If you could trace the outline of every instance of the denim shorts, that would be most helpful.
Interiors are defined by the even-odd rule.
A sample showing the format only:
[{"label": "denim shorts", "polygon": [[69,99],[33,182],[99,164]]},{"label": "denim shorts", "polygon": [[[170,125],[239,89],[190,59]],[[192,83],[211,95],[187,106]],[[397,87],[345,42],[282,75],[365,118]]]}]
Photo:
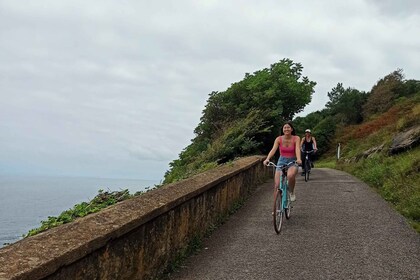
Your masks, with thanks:
[{"label": "denim shorts", "polygon": [[[280,157],[277,163],[277,166],[280,166],[285,165],[291,162],[296,161],[296,157],[290,158],[288,158],[280,156]],[[281,168],[277,167],[276,170],[277,171],[281,171]],[[295,165],[291,165],[290,167],[289,165],[289,168],[293,166]]]}]

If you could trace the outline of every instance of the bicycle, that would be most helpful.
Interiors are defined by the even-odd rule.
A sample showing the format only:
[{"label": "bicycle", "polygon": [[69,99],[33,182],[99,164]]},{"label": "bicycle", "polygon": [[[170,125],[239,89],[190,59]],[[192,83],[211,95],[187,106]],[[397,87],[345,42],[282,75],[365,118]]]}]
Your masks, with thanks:
[{"label": "bicycle", "polygon": [[287,170],[291,165],[296,165],[295,160],[285,165],[278,166],[272,162],[268,162],[267,166],[271,166],[277,168],[281,168],[282,173],[279,186],[276,189],[274,198],[273,213],[273,220],[274,228],[277,234],[279,234],[281,230],[284,219],[284,217],[289,220],[291,216],[291,205],[290,194],[288,190]]},{"label": "bicycle", "polygon": [[308,151],[301,150],[304,155],[305,159],[305,163],[302,167],[304,174],[305,178],[305,182],[307,182],[309,180],[309,176],[311,169],[311,165],[312,163],[309,157],[309,153],[310,154],[314,153],[314,150]]}]

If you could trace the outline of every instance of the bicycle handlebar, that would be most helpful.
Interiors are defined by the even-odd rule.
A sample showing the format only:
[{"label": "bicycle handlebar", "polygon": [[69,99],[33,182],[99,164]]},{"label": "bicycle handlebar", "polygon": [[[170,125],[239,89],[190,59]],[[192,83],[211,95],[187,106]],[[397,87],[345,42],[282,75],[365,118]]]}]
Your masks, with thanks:
[{"label": "bicycle handlebar", "polygon": [[294,164],[296,164],[296,161],[293,161],[287,164],[283,165],[277,165],[274,163],[270,161],[269,161],[267,165],[265,166],[271,166],[276,168],[280,168],[283,169]]},{"label": "bicycle handlebar", "polygon": [[301,150],[302,152],[308,154],[316,152],[315,151],[315,150],[306,151],[302,149]]}]

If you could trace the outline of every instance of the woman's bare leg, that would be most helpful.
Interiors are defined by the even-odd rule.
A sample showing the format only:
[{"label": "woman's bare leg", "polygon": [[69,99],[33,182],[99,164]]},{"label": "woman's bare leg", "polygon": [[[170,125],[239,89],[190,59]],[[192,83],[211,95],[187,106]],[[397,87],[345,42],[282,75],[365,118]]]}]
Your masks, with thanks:
[{"label": "woman's bare leg", "polygon": [[298,172],[298,168],[295,166],[293,166],[289,168],[287,174],[289,190],[293,195],[294,193],[295,186],[296,180],[296,176]]},{"label": "woman's bare leg", "polygon": [[273,188],[274,194],[274,196],[275,198],[276,190],[279,186],[280,182],[280,177],[281,171],[277,171],[277,169],[275,173],[274,184],[274,190]]}]

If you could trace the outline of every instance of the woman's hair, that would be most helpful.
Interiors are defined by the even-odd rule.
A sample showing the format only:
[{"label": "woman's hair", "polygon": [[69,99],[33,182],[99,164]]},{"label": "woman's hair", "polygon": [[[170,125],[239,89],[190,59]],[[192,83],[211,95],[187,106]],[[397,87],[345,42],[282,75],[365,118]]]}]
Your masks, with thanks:
[{"label": "woman's hair", "polygon": [[281,135],[284,135],[283,128],[285,125],[289,125],[292,129],[292,130],[291,134],[294,135],[296,135],[296,133],[294,128],[292,122],[289,121],[289,122],[284,123],[281,128]]}]

